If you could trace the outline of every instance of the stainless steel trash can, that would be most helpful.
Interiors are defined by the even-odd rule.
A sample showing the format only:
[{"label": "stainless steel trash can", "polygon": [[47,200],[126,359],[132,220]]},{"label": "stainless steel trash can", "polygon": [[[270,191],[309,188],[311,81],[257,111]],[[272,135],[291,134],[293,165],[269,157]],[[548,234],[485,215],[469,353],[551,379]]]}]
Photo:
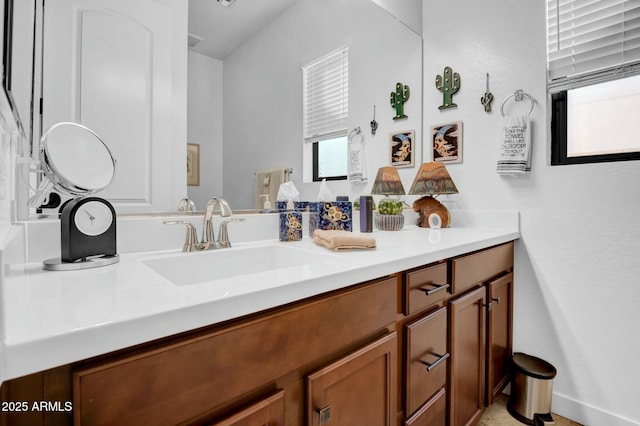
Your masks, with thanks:
[{"label": "stainless steel trash can", "polygon": [[530,425],[540,425],[555,424],[551,416],[552,390],[552,382],[557,373],[556,368],[548,362],[536,357],[522,353],[514,353],[511,362],[512,379],[511,384],[511,393],[507,407],[510,414],[520,422]]}]

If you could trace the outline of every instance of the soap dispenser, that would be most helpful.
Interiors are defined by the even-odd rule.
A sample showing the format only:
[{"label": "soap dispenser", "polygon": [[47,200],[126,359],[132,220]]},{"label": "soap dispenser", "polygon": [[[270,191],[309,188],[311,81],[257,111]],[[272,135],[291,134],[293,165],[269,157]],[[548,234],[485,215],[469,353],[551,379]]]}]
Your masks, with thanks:
[{"label": "soap dispenser", "polygon": [[290,194],[286,207],[286,211],[280,213],[279,224],[280,222],[279,237],[280,241],[302,241],[302,216],[301,212],[295,210],[291,195]]},{"label": "soap dispenser", "polygon": [[269,199],[269,194],[264,194],[259,196],[261,197],[259,198],[264,198],[263,207],[263,209],[259,212],[263,213],[267,213],[272,212],[272,205]]}]

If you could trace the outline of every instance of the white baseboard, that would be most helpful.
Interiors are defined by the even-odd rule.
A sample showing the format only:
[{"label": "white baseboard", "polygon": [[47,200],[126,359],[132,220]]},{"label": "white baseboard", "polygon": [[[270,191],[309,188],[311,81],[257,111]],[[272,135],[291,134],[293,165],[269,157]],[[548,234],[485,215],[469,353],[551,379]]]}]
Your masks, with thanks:
[{"label": "white baseboard", "polygon": [[554,392],[552,403],[552,411],[557,414],[587,426],[640,426],[640,422],[625,418],[616,414],[608,412],[596,407],[577,401],[571,398]]}]

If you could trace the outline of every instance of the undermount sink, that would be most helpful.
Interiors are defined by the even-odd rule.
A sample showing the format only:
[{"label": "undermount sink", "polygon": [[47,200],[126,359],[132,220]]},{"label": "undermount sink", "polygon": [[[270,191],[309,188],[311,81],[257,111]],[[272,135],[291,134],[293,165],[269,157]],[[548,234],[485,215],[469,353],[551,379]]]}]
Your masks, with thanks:
[{"label": "undermount sink", "polygon": [[238,277],[261,272],[285,270],[294,270],[324,263],[335,259],[334,255],[318,253],[301,249],[276,245],[254,247],[225,249],[194,253],[183,253],[174,256],[143,260],[143,263],[175,285],[189,285]]}]

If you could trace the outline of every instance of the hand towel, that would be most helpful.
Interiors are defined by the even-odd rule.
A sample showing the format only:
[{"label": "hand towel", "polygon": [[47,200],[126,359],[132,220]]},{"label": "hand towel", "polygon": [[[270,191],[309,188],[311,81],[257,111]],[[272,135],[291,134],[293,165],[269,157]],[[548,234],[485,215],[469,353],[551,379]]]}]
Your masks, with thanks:
[{"label": "hand towel", "polygon": [[367,180],[365,146],[365,137],[358,127],[350,132],[348,140],[348,172],[347,181],[355,183],[365,183]]},{"label": "hand towel", "polygon": [[503,119],[504,123],[500,142],[501,146],[497,166],[497,173],[508,175],[521,174],[530,171],[531,145],[531,128],[528,114],[523,115],[508,115]]},{"label": "hand towel", "polygon": [[353,232],[342,230],[326,230],[316,229],[313,233],[313,239],[316,244],[321,245],[327,248],[335,250],[352,249],[369,249],[377,247],[375,238],[368,236],[354,234]]}]

